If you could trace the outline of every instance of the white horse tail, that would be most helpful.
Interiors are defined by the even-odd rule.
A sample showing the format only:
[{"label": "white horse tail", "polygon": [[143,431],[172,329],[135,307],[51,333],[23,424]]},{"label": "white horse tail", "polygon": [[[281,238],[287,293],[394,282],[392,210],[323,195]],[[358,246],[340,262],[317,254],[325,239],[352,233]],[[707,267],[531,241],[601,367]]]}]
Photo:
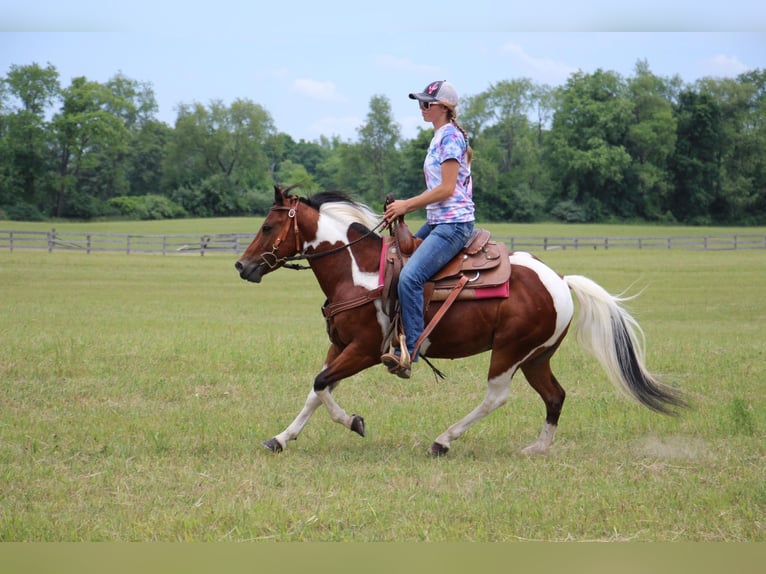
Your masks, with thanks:
[{"label": "white horse tail", "polygon": [[579,310],[575,322],[574,329],[578,342],[598,360],[610,379],[618,389],[648,408],[664,414],[674,414],[674,408],[687,406],[683,398],[648,371],[644,364],[644,353],[645,339],[643,331],[638,323],[621,304],[633,298],[612,295],[593,281],[583,276],[569,275],[563,278],[579,302]]}]

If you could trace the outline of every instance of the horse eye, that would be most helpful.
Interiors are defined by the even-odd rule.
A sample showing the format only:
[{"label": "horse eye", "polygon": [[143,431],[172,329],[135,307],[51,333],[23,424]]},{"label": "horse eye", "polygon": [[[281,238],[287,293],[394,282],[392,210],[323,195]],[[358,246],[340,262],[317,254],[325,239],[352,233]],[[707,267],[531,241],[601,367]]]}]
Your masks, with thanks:
[{"label": "horse eye", "polygon": [[261,229],[263,233],[267,233],[271,232],[272,228],[272,226],[270,225],[266,225],[264,224]]}]

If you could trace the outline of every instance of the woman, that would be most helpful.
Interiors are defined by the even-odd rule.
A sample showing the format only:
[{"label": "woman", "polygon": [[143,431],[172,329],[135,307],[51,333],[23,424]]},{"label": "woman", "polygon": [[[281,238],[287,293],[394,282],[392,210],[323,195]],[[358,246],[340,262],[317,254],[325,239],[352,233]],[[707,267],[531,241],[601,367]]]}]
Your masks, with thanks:
[{"label": "woman", "polygon": [[422,92],[409,94],[410,99],[418,100],[423,119],[433,125],[434,133],[427,152],[424,164],[426,190],[414,197],[391,202],[385,210],[384,219],[389,222],[422,208],[427,208],[427,222],[414,234],[423,240],[401,271],[398,287],[398,293],[407,349],[385,354],[380,359],[392,372],[403,378],[410,378],[410,362],[416,360],[415,345],[424,328],[424,284],[462,249],[472,234],[475,220],[470,167],[472,155],[465,131],[456,121],[458,98],[455,88],[447,81],[437,81],[429,84]]}]

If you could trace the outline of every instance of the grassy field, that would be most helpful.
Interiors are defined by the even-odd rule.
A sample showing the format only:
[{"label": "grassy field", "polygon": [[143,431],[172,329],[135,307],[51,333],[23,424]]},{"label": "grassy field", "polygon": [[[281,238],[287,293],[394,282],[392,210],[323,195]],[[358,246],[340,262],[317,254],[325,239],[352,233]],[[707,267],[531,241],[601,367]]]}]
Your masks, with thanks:
[{"label": "grassy field", "polygon": [[[364,415],[369,435],[363,439],[335,424],[320,408],[299,439],[277,457],[259,445],[285,427],[299,411],[328,346],[320,309],[323,298],[310,273],[282,270],[254,286],[238,279],[230,256],[150,256],[66,253],[0,252],[0,541],[501,541],[534,540],[766,541],[766,395],[766,272],[766,252],[608,251],[541,253],[558,272],[585,274],[613,292],[646,289],[630,307],[647,333],[649,366],[686,391],[695,408],[678,418],[661,417],[622,399],[571,337],[553,360],[556,374],[568,394],[554,448],[545,458],[525,458],[519,450],[536,438],[545,417],[542,402],[519,374],[509,403],[455,442],[447,458],[431,459],[424,452],[437,434],[477,405],[484,392],[487,355],[460,361],[438,361],[450,378],[438,383],[424,365],[407,382],[387,374],[381,365],[344,382],[334,394],[344,409]],[[254,230],[253,220],[214,220],[201,233]],[[138,233],[188,233],[165,221],[161,231],[129,230]]]}]

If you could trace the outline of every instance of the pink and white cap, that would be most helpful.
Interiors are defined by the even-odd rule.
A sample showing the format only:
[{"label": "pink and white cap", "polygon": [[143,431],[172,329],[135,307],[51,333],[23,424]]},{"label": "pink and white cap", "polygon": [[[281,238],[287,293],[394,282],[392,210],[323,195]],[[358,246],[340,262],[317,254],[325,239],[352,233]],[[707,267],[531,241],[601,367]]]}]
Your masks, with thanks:
[{"label": "pink and white cap", "polygon": [[437,102],[446,104],[454,110],[458,103],[458,95],[453,85],[445,80],[430,82],[422,92],[410,93],[409,98],[424,102]]}]

